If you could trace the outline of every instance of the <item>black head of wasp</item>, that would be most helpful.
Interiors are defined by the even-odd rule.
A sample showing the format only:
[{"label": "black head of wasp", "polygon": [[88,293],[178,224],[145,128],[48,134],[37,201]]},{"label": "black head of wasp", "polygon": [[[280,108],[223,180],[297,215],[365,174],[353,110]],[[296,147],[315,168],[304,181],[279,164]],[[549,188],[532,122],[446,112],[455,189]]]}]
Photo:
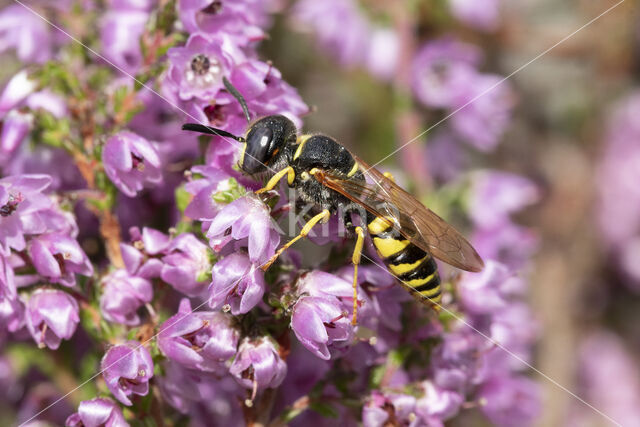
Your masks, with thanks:
[{"label": "black head of wasp", "polygon": [[[244,144],[239,166],[248,175],[265,175],[270,178],[259,193],[273,189],[286,175],[288,186],[295,188],[303,202],[314,205],[316,214],[305,225],[299,234],[279,249],[273,257],[263,266],[265,270],[289,247],[298,240],[305,237],[317,223],[326,221],[342,207],[352,204],[364,208],[366,228],[379,255],[384,261],[388,269],[417,300],[438,310],[441,299],[440,280],[434,258],[466,271],[479,272],[484,266],[482,259],[464,237],[449,224],[400,187],[388,176],[371,167],[332,138],[321,134],[299,134],[292,120],[280,115],[270,115],[250,123],[246,135],[241,137],[222,130],[199,124],[185,124],[182,129],[232,138]],[[352,260],[354,271],[353,283],[354,293],[353,325],[356,323],[357,303],[357,268],[360,260],[364,239],[364,228],[348,223],[357,238]],[[240,102],[248,122],[250,120],[246,102],[236,89],[225,79],[225,87]]]}]

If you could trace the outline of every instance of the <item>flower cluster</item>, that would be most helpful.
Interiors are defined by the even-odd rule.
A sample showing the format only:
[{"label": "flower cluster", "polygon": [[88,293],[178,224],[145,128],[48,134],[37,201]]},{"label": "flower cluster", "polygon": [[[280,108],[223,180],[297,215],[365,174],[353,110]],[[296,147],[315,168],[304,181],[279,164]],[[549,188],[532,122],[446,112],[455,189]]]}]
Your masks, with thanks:
[{"label": "flower cluster", "polygon": [[[68,6],[37,6],[54,17],[61,11],[76,16],[100,57],[90,62],[78,47],[51,35],[51,29],[18,5],[0,10],[0,49],[13,49],[28,67],[11,78],[0,96],[0,308],[0,343],[19,350],[29,333],[39,347],[64,351],[87,362],[63,368],[84,375],[89,365],[98,397],[80,402],[76,413],[56,421],[72,426],[181,423],[186,415],[194,425],[240,425],[251,422],[300,425],[313,421],[316,413],[334,416],[340,425],[440,425],[475,405],[496,425],[529,425],[539,410],[536,386],[502,348],[528,361],[536,329],[525,303],[526,281],[516,273],[527,264],[536,242],[531,231],[514,223],[510,215],[537,200],[537,189],[525,178],[489,170],[463,176],[454,199],[469,209],[474,241],[488,265],[481,274],[465,273],[456,280],[442,268],[445,309],[440,315],[412,300],[367,244],[356,282],[344,235],[332,232],[337,215],[326,225],[330,235],[311,238],[331,250],[329,257],[300,257],[292,248],[265,271],[281,243],[281,214],[298,208],[280,192],[253,193],[261,184],[237,170],[241,144],[224,136],[207,137],[179,131],[184,120],[213,126],[241,136],[250,125],[228,82],[245,98],[251,119],[282,113],[299,126],[310,109],[272,63],[261,60],[256,47],[267,35],[278,2],[253,0],[114,1]],[[448,38],[428,42],[414,57],[413,94],[426,107],[446,114],[458,110],[451,123],[451,134],[482,150],[493,149],[508,122],[512,99],[504,86],[483,98],[474,99],[498,82],[499,76],[478,72],[481,56],[476,48]],[[389,80],[395,76],[400,52],[397,33],[368,17],[353,1],[299,1],[293,6],[292,19],[319,39],[343,64],[364,66],[375,76]],[[497,2],[484,1],[487,11],[463,1],[450,1],[452,14],[483,30],[495,29]],[[33,40],[47,39],[40,49],[33,49]],[[46,368],[52,358],[33,357]]]}]

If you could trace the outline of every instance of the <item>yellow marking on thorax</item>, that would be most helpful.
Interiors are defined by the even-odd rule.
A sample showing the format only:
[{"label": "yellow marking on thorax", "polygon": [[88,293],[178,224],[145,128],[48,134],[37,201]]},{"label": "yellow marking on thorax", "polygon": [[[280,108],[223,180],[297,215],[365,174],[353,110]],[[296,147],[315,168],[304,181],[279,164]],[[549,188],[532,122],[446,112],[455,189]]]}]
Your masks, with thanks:
[{"label": "yellow marking on thorax", "polygon": [[305,135],[301,135],[298,139],[298,146],[294,154],[293,159],[294,160],[295,160],[301,155],[302,151],[303,148],[308,139],[314,135],[308,134],[303,134]]},{"label": "yellow marking on thorax", "polygon": [[[436,273],[434,273],[424,278],[415,279],[408,281],[404,282],[414,288],[418,287],[422,285],[426,284],[431,281],[434,277]],[[422,292],[433,293],[434,293],[433,290],[426,290]],[[433,289],[437,290],[439,286],[437,286]]]},{"label": "yellow marking on thorax", "polygon": [[413,263],[408,263],[395,265],[391,264],[388,266],[393,273],[397,275],[402,275],[411,271],[418,267],[418,266],[428,258],[426,255],[425,257]]},{"label": "yellow marking on thorax", "polygon": [[398,253],[408,246],[411,243],[407,240],[383,239],[374,236],[373,242],[377,250],[382,257],[385,258],[392,256]]},{"label": "yellow marking on thorax", "polygon": [[369,233],[376,235],[383,232],[390,228],[394,224],[393,220],[388,217],[377,217],[367,226]]},{"label": "yellow marking on thorax", "polygon": [[350,171],[348,172],[347,177],[351,177],[354,175],[355,175],[359,168],[359,166],[358,162],[354,162],[354,165]]}]

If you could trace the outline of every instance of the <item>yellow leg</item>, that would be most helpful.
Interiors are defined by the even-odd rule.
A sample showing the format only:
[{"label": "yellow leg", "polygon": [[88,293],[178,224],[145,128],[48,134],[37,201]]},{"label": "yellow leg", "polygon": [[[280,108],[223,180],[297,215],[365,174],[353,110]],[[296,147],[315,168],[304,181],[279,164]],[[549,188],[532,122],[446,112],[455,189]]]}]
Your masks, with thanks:
[{"label": "yellow leg", "polygon": [[268,262],[261,267],[265,272],[281,254],[298,240],[307,236],[313,227],[319,222],[324,220],[325,221],[329,219],[331,214],[329,210],[325,209],[320,213],[315,216],[306,223],[299,234],[288,242],[283,246],[271,257]]},{"label": "yellow leg", "polygon": [[357,235],[357,239],[352,257],[352,263],[354,267],[353,280],[353,306],[352,325],[356,326],[357,322],[357,308],[358,304],[357,295],[357,279],[358,267],[359,263],[360,263],[364,240],[364,233],[362,227],[356,227],[355,231]]},{"label": "yellow leg", "polygon": [[259,194],[273,189],[286,174],[287,176],[287,180],[289,185],[293,184],[295,177],[295,173],[292,167],[288,166],[275,174],[267,183],[264,187],[254,193]]}]

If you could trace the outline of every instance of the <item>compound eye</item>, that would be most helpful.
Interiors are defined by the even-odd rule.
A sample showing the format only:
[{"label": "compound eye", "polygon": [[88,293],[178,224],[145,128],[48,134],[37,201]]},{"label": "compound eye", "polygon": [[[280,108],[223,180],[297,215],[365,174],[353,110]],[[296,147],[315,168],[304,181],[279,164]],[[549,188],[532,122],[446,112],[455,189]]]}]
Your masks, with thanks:
[{"label": "compound eye", "polygon": [[246,144],[247,144],[242,164],[242,169],[247,173],[252,174],[264,169],[265,165],[269,159],[269,148],[271,145],[273,137],[273,133],[271,129],[267,127],[260,127],[251,131],[247,138]]}]

